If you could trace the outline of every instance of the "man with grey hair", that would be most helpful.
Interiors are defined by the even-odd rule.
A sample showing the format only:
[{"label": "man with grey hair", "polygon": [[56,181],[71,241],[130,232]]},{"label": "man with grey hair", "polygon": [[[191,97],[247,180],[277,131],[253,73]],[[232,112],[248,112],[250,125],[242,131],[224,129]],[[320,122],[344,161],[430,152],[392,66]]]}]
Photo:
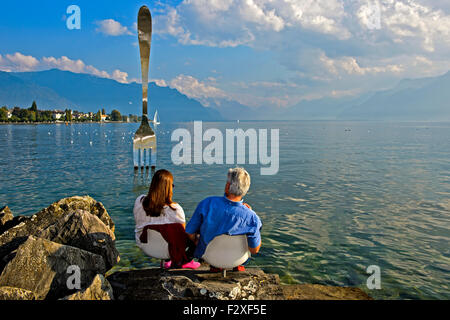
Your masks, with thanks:
[{"label": "man with grey hair", "polygon": [[[223,234],[234,235],[247,234],[249,251],[253,254],[257,254],[261,246],[261,238],[260,231],[262,224],[260,219],[249,205],[245,204],[242,199],[248,192],[250,185],[250,176],[246,170],[242,168],[229,169],[227,181],[225,187],[225,195],[222,197],[215,196],[206,198],[199,203],[192,217],[186,227],[186,231],[190,239],[196,243],[197,245],[194,255],[198,258],[202,257],[209,242],[215,237]],[[244,270],[242,267],[237,270]]]}]

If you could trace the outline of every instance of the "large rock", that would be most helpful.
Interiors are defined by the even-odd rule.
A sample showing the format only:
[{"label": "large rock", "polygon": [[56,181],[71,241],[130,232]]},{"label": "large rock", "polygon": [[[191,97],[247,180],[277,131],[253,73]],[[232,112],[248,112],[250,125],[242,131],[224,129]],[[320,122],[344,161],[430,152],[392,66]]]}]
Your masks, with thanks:
[{"label": "large rock", "polygon": [[[46,208],[29,218],[25,219],[18,224],[0,234],[0,272],[13,255],[12,253],[22,244],[25,242],[30,235],[35,236],[57,222],[61,218],[68,214],[78,210],[86,211],[98,217],[111,231],[114,235],[114,224],[102,203],[98,202],[89,196],[80,197],[80,196],[73,197],[62,199]],[[115,236],[111,240],[115,240]]]},{"label": "large rock", "polygon": [[35,296],[33,292],[25,289],[3,286],[4,287],[0,287],[0,300],[35,300]]},{"label": "large rock", "polygon": [[318,285],[281,285],[278,275],[268,274],[257,268],[249,268],[244,272],[228,272],[225,278],[219,273],[211,273],[206,265],[202,265],[198,270],[172,270],[152,269],[134,270],[122,272],[116,272],[107,277],[113,288],[115,300],[295,300],[337,299],[354,300],[366,300],[371,298],[359,288],[334,287]]},{"label": "large rock", "polygon": [[54,224],[37,234],[38,237],[58,243],[73,246],[100,255],[104,258],[106,266],[109,269],[119,261],[119,253],[115,247],[114,239],[115,235],[98,217],[84,210],[78,209],[63,216]]},{"label": "large rock", "polygon": [[30,236],[26,242],[18,248],[17,253],[13,260],[9,262],[0,276],[0,286],[6,286],[19,288],[32,291],[37,299],[54,299],[64,297],[77,291],[76,288],[71,289],[68,284],[72,284],[71,279],[73,279],[74,273],[69,271],[69,266],[77,266],[80,271],[80,289],[87,288],[97,274],[107,272],[103,258],[100,256],[75,247],[63,245],[43,239]]},{"label": "large rock", "polygon": [[228,272],[226,278],[223,278],[221,273],[209,273],[203,266],[198,270],[173,270],[151,269],[137,270],[122,272],[117,272],[107,277],[113,288],[114,294],[116,300],[193,300],[197,299],[206,300],[234,300],[249,299],[247,300],[259,299],[270,300],[283,298],[283,292],[281,286],[279,286],[279,279],[278,275],[266,274],[261,270],[252,268],[245,272]]},{"label": "large rock", "polygon": [[0,225],[0,235],[1,235],[12,228],[18,225],[27,220],[29,220],[32,218],[25,216],[16,216],[18,217],[13,217],[12,219],[7,221],[2,225]]},{"label": "large rock", "polygon": [[0,228],[7,222],[13,219],[13,215],[11,211],[8,206],[6,206],[0,209]]},{"label": "large rock", "polygon": [[14,217],[11,211],[8,206],[6,206],[0,209],[0,235],[4,233],[4,232],[21,223],[30,218],[23,216]]},{"label": "large rock", "polygon": [[89,287],[64,298],[63,300],[114,300],[113,294],[113,290],[109,282],[105,279],[103,275],[97,274]]}]

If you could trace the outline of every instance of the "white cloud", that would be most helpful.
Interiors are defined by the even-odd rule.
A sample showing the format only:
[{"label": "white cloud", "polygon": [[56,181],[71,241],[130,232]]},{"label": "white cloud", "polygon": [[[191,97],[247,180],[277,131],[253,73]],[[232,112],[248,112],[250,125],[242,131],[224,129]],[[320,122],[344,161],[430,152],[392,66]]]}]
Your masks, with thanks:
[{"label": "white cloud", "polygon": [[39,63],[37,59],[32,56],[26,56],[21,53],[17,52],[13,54],[6,54],[4,59],[0,54],[0,70],[5,71],[30,71],[34,69]]},{"label": "white cloud", "polygon": [[21,53],[17,52],[14,54],[6,54],[5,58],[0,54],[0,71],[14,72],[29,71],[37,71],[55,68],[61,70],[77,73],[85,73],[104,78],[112,79],[122,83],[128,83],[128,73],[116,69],[110,74],[106,71],[100,70],[91,65],[86,65],[81,59],[73,60],[65,56],[59,58],[51,57],[44,57],[40,60],[32,56],[27,56]]},{"label": "white cloud", "polygon": [[176,89],[190,98],[193,98],[201,102],[204,106],[209,106],[209,99],[229,99],[228,95],[222,90],[218,88],[201,81],[191,76],[187,75],[180,74],[169,82],[169,87]]},{"label": "white cloud", "polygon": [[73,60],[65,56],[59,58],[51,57],[43,57],[41,67],[46,68],[56,68],[61,70],[68,71],[76,73],[85,73],[93,75],[104,78],[112,78],[108,72],[99,70],[91,65],[86,65],[83,61],[79,59],[77,60]]},{"label": "white cloud", "polygon": [[[155,16],[155,29],[158,34],[176,37],[180,44],[219,47],[251,46],[260,50],[269,50],[281,58],[281,63],[285,65],[284,61],[295,60],[306,50],[317,49],[337,60],[331,67],[350,75],[392,73],[398,75],[400,71],[396,65],[382,66],[382,62],[394,56],[398,57],[424,55],[431,61],[450,55],[450,5],[445,5],[445,1],[419,0],[303,0],[186,0],[174,7],[166,6],[163,14]],[[380,29],[370,28],[369,20],[372,8],[378,4],[380,14]],[[376,66],[363,68],[358,63],[365,59],[370,60]],[[319,80],[320,76],[310,74],[310,77]],[[434,54],[433,58],[427,54]],[[295,64],[287,63],[291,67]]]},{"label": "white cloud", "polygon": [[121,71],[117,69],[115,70],[114,70],[111,76],[111,79],[113,79],[121,83],[128,83],[128,73]]},{"label": "white cloud", "polygon": [[[263,79],[253,83],[249,82],[242,84],[251,92],[227,90],[227,95],[242,103],[253,106],[266,104],[282,106],[290,103],[290,98],[308,95],[320,96],[329,95],[334,96],[395,85],[399,79],[439,75],[449,70],[450,40],[450,2],[445,0],[276,0],[186,0],[175,7],[167,6],[155,20],[156,32],[163,36],[173,36],[180,44],[222,47],[248,46],[258,50],[267,51],[286,69],[284,81],[272,82]],[[379,28],[374,28],[371,16],[376,5],[380,15]],[[225,83],[220,83],[221,89],[226,87]],[[280,93],[275,93],[275,88],[279,88]],[[293,83],[299,87],[289,87]]]},{"label": "white cloud", "polygon": [[[298,100],[298,96],[284,94],[280,96],[272,95],[261,95],[256,92],[250,92],[246,90],[250,87],[255,88],[277,88],[276,92],[283,88],[282,84],[274,82],[255,82],[251,83],[237,82],[234,85],[245,91],[237,92],[225,91],[216,86],[217,79],[209,76],[204,82],[192,76],[181,74],[176,77],[168,81],[161,79],[150,79],[159,86],[173,88],[190,98],[195,99],[207,107],[213,102],[220,105],[223,100],[233,100],[247,106],[255,107],[268,106],[285,107]],[[298,87],[294,84],[286,84],[290,88]]]},{"label": "white cloud", "polygon": [[323,51],[318,54],[318,59],[322,64],[327,72],[334,74],[335,76],[350,75],[358,75],[360,76],[368,74],[387,73],[398,73],[403,71],[403,66],[399,65],[385,64],[381,66],[373,66],[361,67],[360,65],[354,57],[345,56],[334,59],[327,57]]},{"label": "white cloud", "polygon": [[162,87],[166,87],[168,86],[167,82],[163,79],[151,79],[150,81],[155,83],[158,86]]},{"label": "white cloud", "polygon": [[51,57],[44,57],[42,58],[43,64],[47,65],[50,68],[56,68],[61,70],[70,71],[76,73],[81,73],[86,71],[86,67],[85,63],[81,60],[72,60],[65,56],[63,56],[59,58]]},{"label": "white cloud", "polygon": [[104,19],[106,20],[97,21],[96,23],[99,27],[95,30],[106,35],[113,36],[128,35],[132,35],[133,33],[126,27],[121,25],[119,22],[112,19]]},{"label": "white cloud", "polygon": [[155,17],[155,28],[158,34],[166,34],[176,37],[180,43],[185,44],[224,47],[234,47],[240,45],[254,45],[254,42],[264,41],[266,33],[277,33],[289,29],[307,30],[333,36],[339,39],[346,39],[350,37],[350,33],[342,23],[345,13],[342,1],[336,0],[319,1],[315,0],[300,1],[296,0],[228,0],[216,1],[206,0],[190,0],[183,2],[175,8],[167,6],[166,13]]},{"label": "white cloud", "polygon": [[[378,41],[390,41],[394,45],[408,40],[419,41],[422,48],[427,51],[432,52],[438,39],[449,44],[450,40],[450,18],[447,7],[443,6],[444,10],[437,8],[430,0],[355,0],[351,1],[337,0],[230,0],[215,1],[207,0],[186,0],[175,7],[166,6],[165,14],[155,16],[155,27],[158,33],[175,36],[181,44],[227,47],[233,47],[241,45],[256,46],[267,45],[267,39],[278,35],[285,41],[302,41],[302,35],[312,32],[320,36],[330,36],[338,40],[348,40],[354,38],[363,47],[365,40],[369,40],[368,32],[369,20],[374,7],[380,8],[381,28],[378,34]],[[297,39],[286,38],[287,31],[297,35]]]},{"label": "white cloud", "polygon": [[398,43],[402,44],[406,41],[411,42],[415,45],[418,41],[420,46],[426,51],[431,52],[435,51],[437,43],[441,43],[448,48],[450,41],[450,16],[442,10],[431,7],[413,0],[407,1],[405,0],[401,1],[385,0],[380,2],[381,7],[382,25],[386,30],[385,35],[390,37]]},{"label": "white cloud", "polygon": [[86,65],[82,60],[72,60],[65,56],[60,57],[62,58],[48,57],[44,57],[42,60],[42,65],[49,68],[56,68],[61,70],[70,71],[76,73],[85,73],[97,76],[102,78],[106,78],[115,80],[121,83],[128,83],[128,73],[121,71],[117,69],[110,74],[108,72],[100,70],[90,65]]}]

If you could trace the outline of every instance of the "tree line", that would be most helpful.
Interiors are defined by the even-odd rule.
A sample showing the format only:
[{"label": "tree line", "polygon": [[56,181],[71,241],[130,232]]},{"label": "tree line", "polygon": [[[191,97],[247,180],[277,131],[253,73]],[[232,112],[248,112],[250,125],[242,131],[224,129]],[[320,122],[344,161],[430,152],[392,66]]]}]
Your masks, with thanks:
[{"label": "tree line", "polygon": [[[80,122],[87,122],[91,121],[98,122],[102,121],[102,115],[106,116],[106,120],[113,121],[124,121],[137,122],[141,119],[136,115],[123,115],[116,109],[112,110],[111,114],[107,116],[105,109],[100,110],[96,113],[83,113],[69,109],[65,109],[58,119],[54,115],[54,111],[46,110],[39,110],[35,101],[34,100],[30,108],[13,107],[10,117],[8,108],[4,105],[0,110],[0,122],[54,122],[58,121],[71,122],[75,121]],[[83,115],[78,118],[77,115]]]}]

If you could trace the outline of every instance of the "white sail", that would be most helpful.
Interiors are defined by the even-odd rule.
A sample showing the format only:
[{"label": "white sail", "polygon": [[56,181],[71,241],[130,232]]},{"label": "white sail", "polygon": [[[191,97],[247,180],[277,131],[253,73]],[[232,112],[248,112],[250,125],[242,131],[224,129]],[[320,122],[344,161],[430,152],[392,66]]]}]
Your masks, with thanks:
[{"label": "white sail", "polygon": [[161,124],[160,123],[158,118],[158,114],[156,109],[154,116],[153,123],[157,125]]}]

